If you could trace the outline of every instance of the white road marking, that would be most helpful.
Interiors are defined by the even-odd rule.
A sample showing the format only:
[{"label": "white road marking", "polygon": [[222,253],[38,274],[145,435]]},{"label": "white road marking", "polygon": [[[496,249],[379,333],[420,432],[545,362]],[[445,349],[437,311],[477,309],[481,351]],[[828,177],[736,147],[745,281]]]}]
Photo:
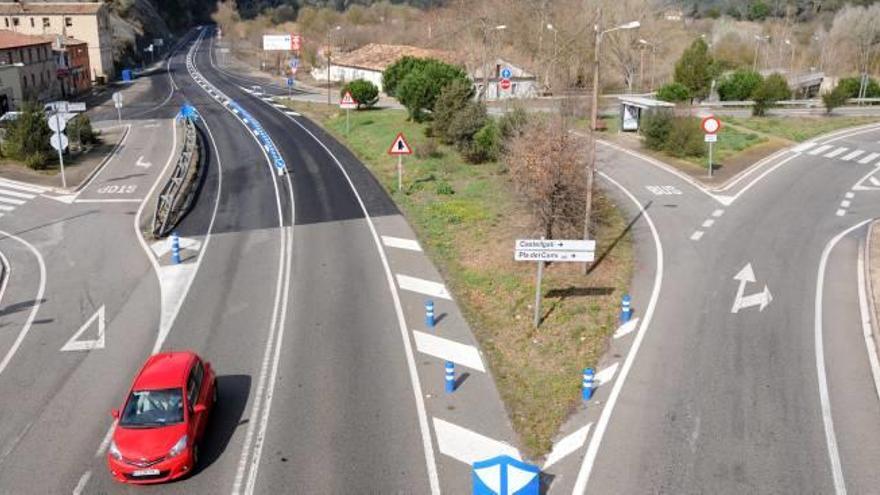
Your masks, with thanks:
[{"label": "white road marking", "polygon": [[703,235],[704,233],[703,231],[697,230],[690,236],[690,240],[695,241],[699,241]]},{"label": "white road marking", "polygon": [[44,260],[41,254],[34,246],[23,239],[10,233],[0,231],[0,236],[4,236],[14,240],[26,246],[36,257],[39,269],[40,281],[33,305],[26,321],[13,344],[7,352],[0,364],[0,374],[2,374],[17,351],[30,330],[37,313],[41,306],[44,296],[46,285],[46,268]]},{"label": "white road marking", "polygon": [[143,161],[144,157],[142,154],[137,160],[135,164],[136,166],[144,168],[148,168],[152,166],[152,163]]},{"label": "white road marking", "polygon": [[385,246],[409,250],[414,251],[422,251],[422,248],[416,240],[401,238],[389,236],[382,236],[382,241]]},{"label": "white road marking", "polygon": [[[157,257],[161,257],[170,252],[172,247],[172,239],[170,236],[164,239],[151,243],[150,248]],[[179,237],[179,246],[181,250],[185,249],[189,250],[198,251],[201,246],[201,241],[193,238],[183,237]]]},{"label": "white road marking", "polygon": [[594,378],[596,385],[603,385],[611,382],[619,366],[619,362],[615,362],[615,363],[597,372],[594,376]]},{"label": "white road marking", "polygon": [[865,151],[863,150],[855,150],[850,153],[842,157],[841,158],[842,161],[849,161],[865,153]]},{"label": "white road marking", "polygon": [[620,326],[616,330],[613,335],[613,339],[618,339],[623,337],[627,335],[637,328],[639,318],[634,318]]},{"label": "white road marking", "polygon": [[836,212],[836,216],[844,216],[846,213],[846,211],[842,209],[838,209]]},{"label": "white road marking", "polygon": [[544,464],[542,470],[546,470],[553,465],[581,447],[586,442],[592,423],[589,423],[574,432],[554,443],[553,447]]},{"label": "white road marking", "polygon": [[861,164],[866,164],[872,161],[878,157],[880,157],[880,153],[870,153],[870,154],[863,158],[857,161]]},{"label": "white road marking", "polygon": [[91,199],[86,198],[82,199],[77,199],[73,202],[78,203],[139,203],[143,201],[143,198],[119,198],[97,199]]},{"label": "white road marking", "polygon": [[82,475],[73,491],[72,490],[72,495],[79,495],[83,493],[91,476],[91,470],[88,470]]},{"label": "white road marking", "polygon": [[104,436],[96,452],[94,457],[97,458],[101,457],[107,450],[112,439],[113,434],[115,430],[116,424],[116,420],[113,420],[110,426]]},{"label": "white road marking", "polygon": [[879,180],[875,177],[870,177],[869,180],[870,181],[872,185],[880,187],[880,180]]},{"label": "white road marking", "polygon": [[396,276],[399,287],[403,290],[414,292],[429,296],[451,300],[452,298],[443,284],[427,280],[405,275],[397,274]]},{"label": "white road marking", "polygon": [[673,186],[644,186],[648,191],[656,195],[682,195],[683,193],[682,191]]},{"label": "white road marking", "polygon": [[731,312],[735,314],[741,309],[745,309],[752,306],[760,306],[759,311],[763,311],[764,308],[772,302],[772,296],[766,284],[762,292],[744,296],[744,291],[747,284],[756,282],[756,278],[754,272],[750,263],[748,263],[732,278],[738,282],[738,286],[737,291]]},{"label": "white road marking", "polygon": [[419,331],[414,330],[413,335],[416,345],[416,349],[422,353],[453,362],[481,372],[486,372],[477,348],[473,346],[461,343],[434,335]]},{"label": "white road marking", "polygon": [[7,196],[15,197],[25,199],[32,199],[36,197],[36,195],[27,193],[19,192],[11,190],[5,189],[0,188],[0,194]]},{"label": "white road marking", "polygon": [[15,207],[3,205],[0,205],[0,211],[12,211],[16,208]]},{"label": "white road marking", "polygon": [[656,227],[650,215],[634,195],[624,187],[605,173],[600,171],[599,175],[624,192],[637,207],[647,223],[650,229],[656,249],[656,268],[653,289],[640,326],[635,338],[622,366],[619,377],[614,384],[596,425],[596,429],[590,440],[574,485],[573,494],[578,495],[583,495],[586,491],[593,466],[598,455],[598,451],[617,401],[649,327],[661,290],[663,274],[663,247]]},{"label": "white road marking", "polygon": [[3,271],[3,279],[1,284],[0,282],[0,302],[2,302],[8,283],[10,277],[11,269],[12,269],[8,259],[2,251],[0,251],[0,263],[2,263]]},{"label": "white road marking", "polygon": [[880,398],[880,360],[878,357],[877,348],[874,339],[871,323],[872,316],[869,307],[866,288],[867,284],[866,280],[865,261],[865,245],[860,243],[857,264],[857,282],[860,312],[863,334],[865,342],[876,392],[879,400]]},{"label": "white road marking", "polygon": [[804,142],[792,148],[792,151],[797,152],[803,152],[817,145],[819,143],[813,142]]},{"label": "white road marking", "polygon": [[824,353],[823,322],[823,300],[824,282],[827,263],[830,253],[840,239],[871,221],[870,219],[861,222],[845,230],[830,240],[823,250],[818,268],[817,278],[814,320],[815,332],[815,352],[820,403],[828,452],[836,495],[846,495],[846,489],[838,447],[834,429],[828,387]]},{"label": "white road marking", "polygon": [[812,156],[818,155],[834,147],[831,145],[823,145],[816,148],[811,151],[807,153],[810,155],[814,155]]},{"label": "white road marking", "polygon": [[25,204],[26,201],[19,199],[5,198],[7,197],[0,196],[0,203],[6,203],[19,206]]},{"label": "white road marking", "polygon": [[717,218],[721,217],[724,213],[724,210],[722,209],[717,209],[713,211],[712,216],[716,218]]},{"label": "white road marking", "polygon": [[7,179],[0,179],[0,187],[9,188],[27,192],[35,193],[40,194],[48,191],[50,189],[39,186],[37,186]]},{"label": "white road marking", "polygon": [[702,223],[702,227],[704,228],[708,228],[712,226],[714,224],[715,220],[711,219],[707,219]]},{"label": "white road marking", "polygon": [[833,158],[849,150],[849,148],[845,147],[839,147],[834,150],[824,155],[824,157],[829,158]]},{"label": "white road marking", "polygon": [[475,462],[502,455],[506,455],[518,459],[522,457],[516,448],[508,444],[477,433],[468,429],[434,417],[433,422],[438,444],[438,450],[442,453],[470,466]]},{"label": "white road marking", "polygon": [[302,116],[298,113],[293,111],[285,111],[284,113],[288,115],[289,116],[297,117]]},{"label": "white road marking", "polygon": [[851,199],[854,198],[855,194],[852,192],[848,192],[844,194],[847,199]]},{"label": "white road marking", "polygon": [[[76,351],[88,351],[96,349],[103,349],[105,346],[105,306],[101,305],[99,309],[81,326],[65,344],[60,350],[63,352]],[[85,340],[79,340],[80,336],[92,326],[97,321],[97,330],[95,339]]]},{"label": "white road marking", "polygon": [[849,208],[851,203],[849,200],[843,200],[840,205],[842,209],[843,208]]}]

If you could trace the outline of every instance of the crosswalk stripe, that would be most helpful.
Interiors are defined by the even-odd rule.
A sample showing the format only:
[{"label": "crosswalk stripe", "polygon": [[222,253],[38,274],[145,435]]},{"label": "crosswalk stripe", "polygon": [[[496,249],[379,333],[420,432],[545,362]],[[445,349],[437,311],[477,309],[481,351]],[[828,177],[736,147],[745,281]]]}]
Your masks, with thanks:
[{"label": "crosswalk stripe", "polygon": [[880,157],[880,153],[870,153],[870,154],[863,158],[858,161],[858,163],[862,164],[866,164],[872,161],[878,157]]},{"label": "crosswalk stripe", "polygon": [[25,204],[24,200],[8,198],[0,196],[0,203],[6,203],[19,206]]},{"label": "crosswalk stripe", "polygon": [[824,155],[824,157],[829,158],[833,158],[849,150],[849,148],[845,147],[840,147]]},{"label": "crosswalk stripe", "polygon": [[31,194],[20,192],[0,188],[0,195],[4,195],[14,197],[26,199],[32,199],[36,197],[34,194]]},{"label": "crosswalk stripe", "polygon": [[426,295],[450,300],[452,299],[444,285],[436,282],[398,274],[396,274],[398,284],[401,289]]},{"label": "crosswalk stripe", "polygon": [[423,332],[413,330],[416,347],[419,352],[433,356],[446,361],[450,361],[458,365],[462,365],[478,371],[485,372],[484,366],[480,357],[479,351],[473,346],[464,344]]},{"label": "crosswalk stripe", "polygon": [[382,236],[382,241],[385,246],[414,251],[422,251],[422,249],[417,241],[411,239],[401,238],[390,236]]},{"label": "crosswalk stripe", "polygon": [[842,161],[849,161],[865,153],[865,151],[863,150],[856,150],[846,155],[841,158]]},{"label": "crosswalk stripe", "polygon": [[0,211],[12,211],[16,208],[15,207],[3,205],[0,205]]},{"label": "crosswalk stripe", "polygon": [[795,147],[793,149],[794,152],[804,152],[813,147],[817,145],[819,143],[813,142],[804,142],[806,143],[802,143]]},{"label": "crosswalk stripe", "polygon": [[0,186],[33,193],[42,193],[47,191],[49,189],[43,187],[20,183],[7,180],[0,180]]},{"label": "crosswalk stripe", "polygon": [[809,155],[813,155],[814,156],[824,152],[832,148],[834,146],[830,145],[823,145],[808,152]]}]

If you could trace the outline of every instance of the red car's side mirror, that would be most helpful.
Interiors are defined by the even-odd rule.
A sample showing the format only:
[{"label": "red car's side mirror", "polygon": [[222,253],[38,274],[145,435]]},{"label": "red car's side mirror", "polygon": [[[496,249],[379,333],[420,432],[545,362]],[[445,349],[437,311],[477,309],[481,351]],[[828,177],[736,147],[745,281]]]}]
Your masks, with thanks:
[{"label": "red car's side mirror", "polygon": [[111,410],[111,415],[114,419],[118,419],[120,414],[119,415],[119,410],[114,408],[114,409]]},{"label": "red car's side mirror", "polygon": [[199,414],[205,412],[207,409],[205,405],[201,404],[196,404],[193,409],[194,413]]}]

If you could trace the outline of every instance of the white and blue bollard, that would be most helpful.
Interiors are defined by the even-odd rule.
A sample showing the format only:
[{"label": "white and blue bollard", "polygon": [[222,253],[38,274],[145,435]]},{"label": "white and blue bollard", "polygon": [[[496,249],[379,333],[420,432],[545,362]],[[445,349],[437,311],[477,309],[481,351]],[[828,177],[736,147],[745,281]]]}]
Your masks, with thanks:
[{"label": "white and blue bollard", "polygon": [[582,393],[583,400],[586,401],[590,400],[593,394],[594,388],[594,377],[595,373],[593,368],[585,368],[583,372]]},{"label": "white and blue bollard", "polygon": [[173,264],[180,264],[181,262],[180,251],[180,247],[179,236],[176,231],[172,233],[172,260]]},{"label": "white and blue bollard", "polygon": [[454,363],[451,361],[446,361],[445,366],[445,389],[446,393],[451,393],[455,391],[455,378]]},{"label": "white and blue bollard", "polygon": [[425,303],[425,312],[426,310],[425,319],[425,323],[428,328],[432,328],[435,326],[436,320],[435,322],[434,304],[432,300],[427,300]]},{"label": "white and blue bollard", "polygon": [[623,296],[621,309],[620,318],[621,323],[627,323],[631,318],[632,314],[631,301],[631,296],[627,294]]}]

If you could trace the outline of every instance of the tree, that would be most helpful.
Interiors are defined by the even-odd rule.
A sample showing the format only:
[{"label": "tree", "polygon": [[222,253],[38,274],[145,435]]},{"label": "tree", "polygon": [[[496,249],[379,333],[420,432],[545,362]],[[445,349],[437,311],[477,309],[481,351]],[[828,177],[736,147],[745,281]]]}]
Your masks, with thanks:
[{"label": "tree", "polygon": [[21,113],[8,130],[5,141],[4,152],[14,158],[26,162],[29,167],[37,169],[45,167],[50,146],[49,139],[51,132],[46,121],[46,118],[39,104],[33,101],[26,101],[21,107]]},{"label": "tree", "polygon": [[473,101],[468,101],[465,105],[454,114],[449,124],[447,131],[448,137],[451,142],[455,144],[460,151],[465,152],[468,148],[474,136],[486,123],[488,118],[484,103]]},{"label": "tree", "polygon": [[748,100],[763,80],[762,76],[758,73],[749,69],[739,69],[725,77],[718,83],[717,88],[719,96],[722,101],[739,101]]},{"label": "tree", "polygon": [[398,100],[407,108],[410,118],[418,122],[426,120],[426,113],[434,110],[436,101],[444,87],[456,80],[469,81],[466,72],[459,67],[431,59],[428,64],[421,68],[411,71],[400,83],[396,91]]},{"label": "tree", "polygon": [[674,81],[683,85],[689,90],[691,97],[701,100],[708,96],[712,80],[715,72],[714,61],[708,50],[708,46],[702,38],[697,38],[684,52],[675,66],[674,75]]},{"label": "tree", "polygon": [[371,82],[363,79],[355,79],[344,85],[339,94],[343,97],[346,92],[350,92],[353,98],[357,103],[358,108],[371,108],[379,101],[379,94],[378,87]]},{"label": "tree", "polygon": [[672,112],[657,110],[656,111],[648,112],[642,116],[639,130],[644,138],[644,145],[649,149],[659,151],[664,149],[668,140],[672,125],[673,116]]},{"label": "tree", "polygon": [[80,114],[68,122],[66,129],[66,134],[81,147],[87,144],[93,144],[97,142],[97,136],[92,127],[89,117],[84,114]]},{"label": "tree", "polygon": [[[840,88],[842,93],[846,95],[849,98],[858,98],[861,85],[861,78],[858,77],[841,78],[836,88]],[[880,86],[874,78],[868,78],[865,90],[865,97],[871,98],[874,97],[880,97]]]},{"label": "tree", "polygon": [[761,0],[752,0],[748,8],[748,12],[747,16],[749,20],[754,21],[762,21],[771,14],[770,7],[765,3]]},{"label": "tree", "polygon": [[502,139],[502,135],[498,125],[494,120],[489,118],[480,130],[475,133],[472,140],[465,153],[465,157],[472,163],[480,163],[488,161],[496,160],[501,150]]},{"label": "tree", "polygon": [[386,68],[382,75],[382,81],[383,91],[390,96],[396,96],[397,87],[404,78],[414,70],[424,68],[428,63],[428,59],[414,57],[408,56],[404,56]]},{"label": "tree", "polygon": [[778,73],[774,73],[765,78],[762,82],[754,91],[751,98],[754,102],[752,112],[754,116],[761,116],[765,115],[767,109],[772,107],[777,101],[786,99],[790,97],[791,91],[784,77]]},{"label": "tree", "polygon": [[454,143],[454,139],[451,135],[450,130],[450,126],[456,114],[469,102],[473,99],[474,93],[474,86],[468,81],[456,79],[442,89],[435,103],[435,110],[433,114],[433,121],[430,127],[430,131],[434,136],[438,136],[444,143],[449,144]]},{"label": "tree", "polygon": [[533,213],[542,234],[550,240],[555,236],[578,235],[583,225],[586,192],[587,188],[585,139],[571,135],[558,119],[533,119],[527,124],[525,133],[510,140],[505,158],[515,188]]},{"label": "tree", "polygon": [[657,92],[657,97],[659,100],[678,103],[686,101],[691,98],[691,94],[687,87],[682,84],[677,82],[673,82],[660,87]]},{"label": "tree", "polygon": [[830,35],[832,45],[837,46],[840,58],[849,58],[848,62],[855,65],[859,73],[863,74],[868,72],[872,56],[880,42],[880,4],[874,4],[869,7],[855,6],[848,5],[838,12],[834,19]]},{"label": "tree", "polygon": [[830,115],[835,108],[842,106],[846,103],[848,96],[846,89],[839,85],[831,91],[823,93],[821,97],[826,110],[826,113]]}]

